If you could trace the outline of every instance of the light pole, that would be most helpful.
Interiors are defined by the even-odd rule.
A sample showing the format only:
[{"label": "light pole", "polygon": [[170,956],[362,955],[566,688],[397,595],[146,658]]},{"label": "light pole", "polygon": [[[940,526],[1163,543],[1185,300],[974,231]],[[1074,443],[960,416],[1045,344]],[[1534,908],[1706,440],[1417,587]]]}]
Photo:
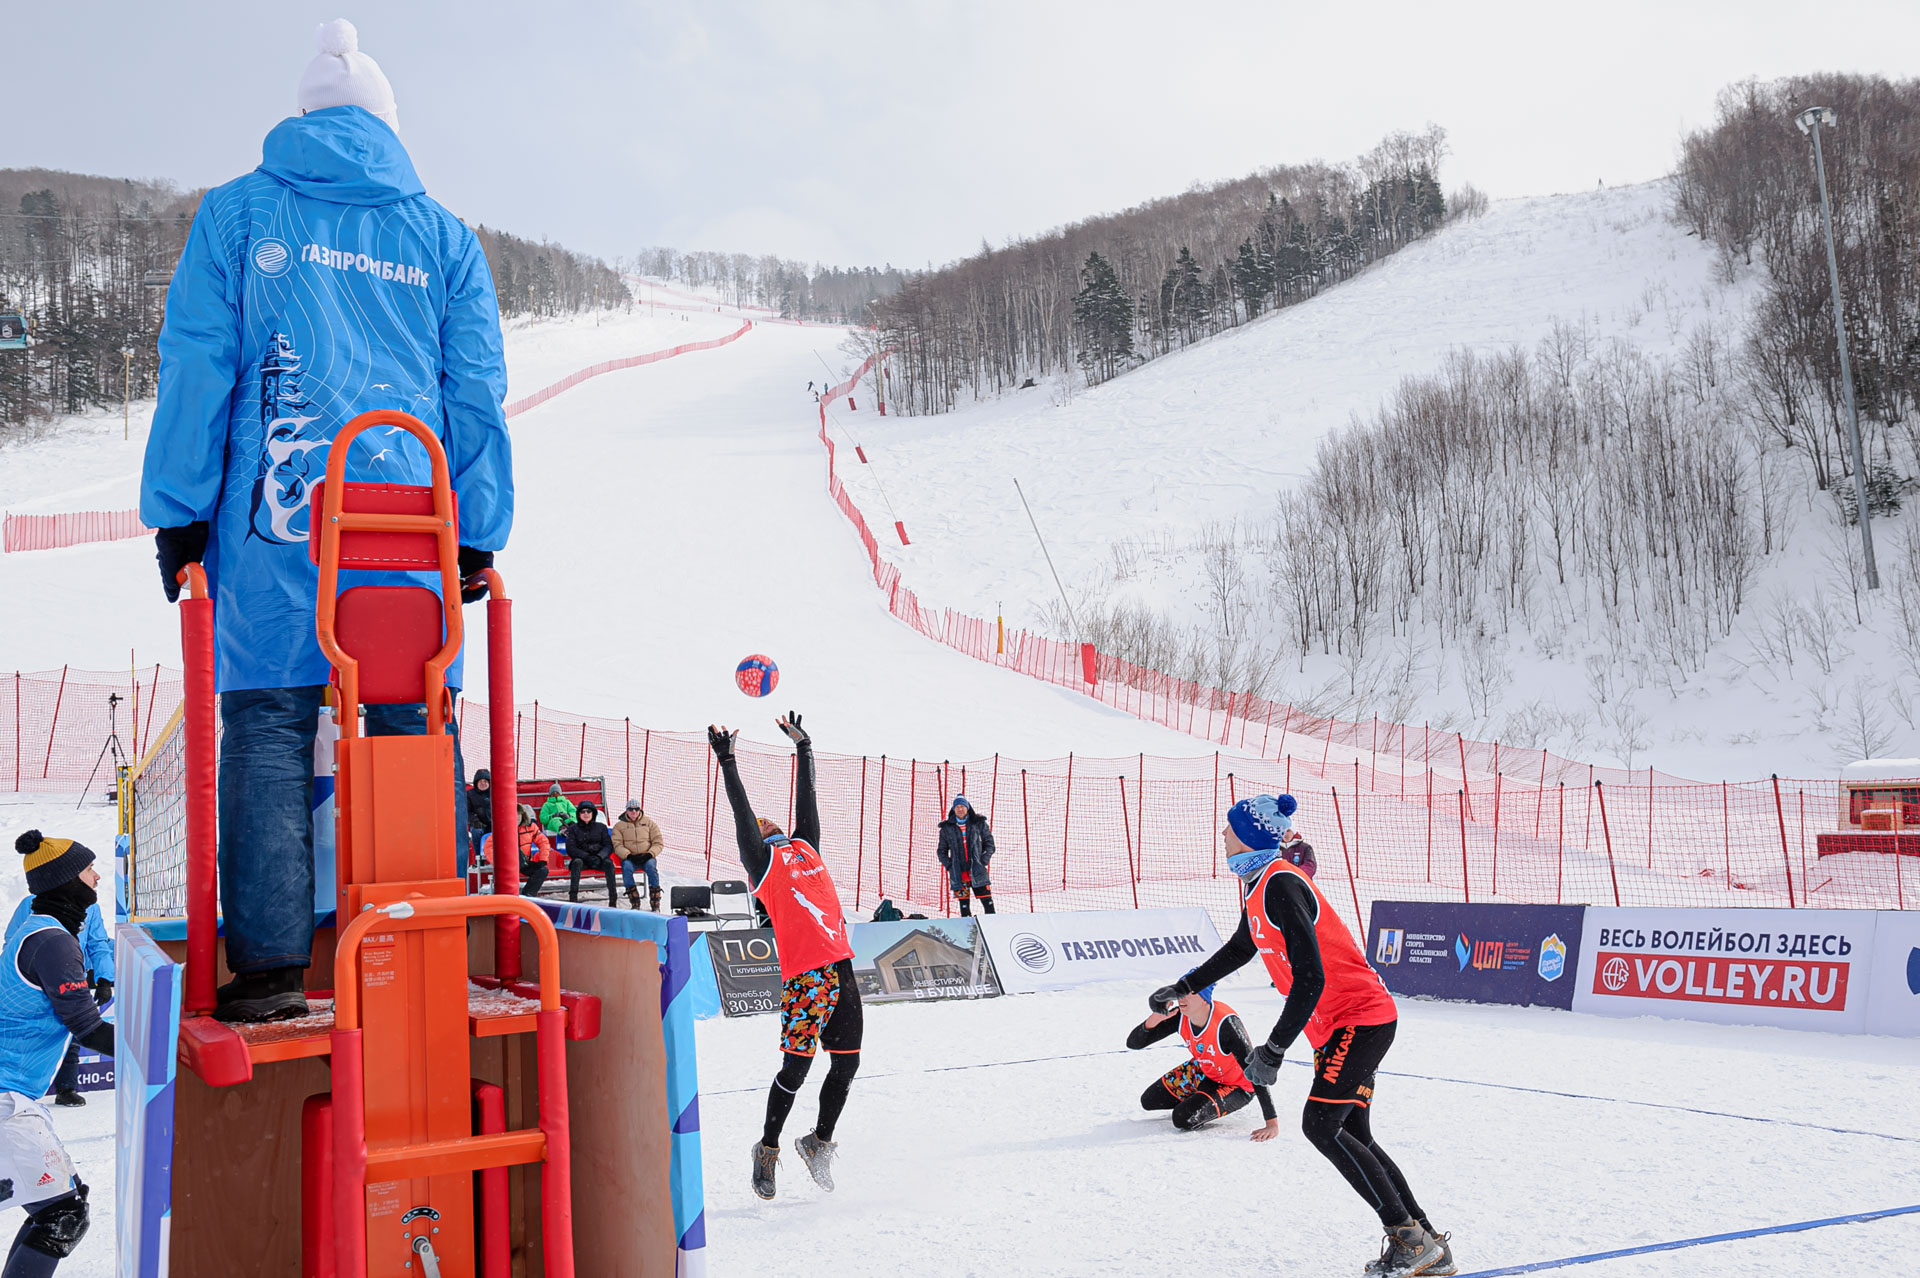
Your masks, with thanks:
[{"label": "light pole", "polygon": [[1852,381],[1828,191],[1825,176],[1820,130],[1822,125],[1832,127],[1838,117],[1831,107],[1810,107],[1796,114],[1795,121],[1802,132],[1812,137],[1825,231],[1841,378],[1848,414],[1856,500],[1857,520],[1860,530],[1868,588],[1877,590],[1880,586],[1870,526],[1866,473],[1854,386]]},{"label": "light pole", "polygon": [[123,442],[130,439],[130,367],[133,348],[127,345],[122,351],[124,361],[123,402]]}]

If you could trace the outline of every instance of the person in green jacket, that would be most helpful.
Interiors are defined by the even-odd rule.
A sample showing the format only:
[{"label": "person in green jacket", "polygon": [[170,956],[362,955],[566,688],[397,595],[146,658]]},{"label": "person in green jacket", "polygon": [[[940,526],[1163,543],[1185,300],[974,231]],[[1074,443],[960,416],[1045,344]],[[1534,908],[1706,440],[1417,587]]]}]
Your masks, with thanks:
[{"label": "person in green jacket", "polygon": [[577,814],[576,805],[564,796],[559,783],[555,782],[551,785],[539,815],[540,824],[550,834],[556,833],[576,820]]}]

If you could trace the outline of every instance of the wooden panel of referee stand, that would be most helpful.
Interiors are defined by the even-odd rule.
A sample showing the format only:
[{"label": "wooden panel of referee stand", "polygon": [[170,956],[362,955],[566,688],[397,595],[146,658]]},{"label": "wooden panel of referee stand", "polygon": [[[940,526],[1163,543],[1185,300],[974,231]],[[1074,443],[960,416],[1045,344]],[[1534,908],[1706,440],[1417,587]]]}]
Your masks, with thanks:
[{"label": "wooden panel of referee stand", "polygon": [[[346,1053],[326,1020],[222,1028],[208,1016],[214,986],[230,977],[212,934],[214,850],[194,829],[211,829],[212,784],[189,785],[188,940],[162,944],[187,967],[174,1131],[171,1258],[173,1273],[346,1278],[422,1278],[394,1222],[416,1203],[439,1210],[443,1226],[434,1240],[444,1276],[625,1278],[675,1272],[659,955],[654,944],[553,929],[542,920],[517,920],[518,957],[495,940],[508,929],[479,911],[518,908],[523,897],[467,897],[454,873],[451,814],[439,812],[454,785],[448,737],[355,738],[352,714],[342,716],[336,856],[341,917],[352,919],[361,904],[419,903],[416,917],[368,918],[394,934],[399,980],[357,980],[364,1050]],[[383,558],[405,539],[418,567],[441,570],[443,595],[458,600],[452,495],[439,442],[412,416],[382,411],[360,415],[336,438],[314,521],[321,576],[319,635],[335,665],[336,698],[358,705],[361,668],[390,684],[395,618],[420,615],[419,601],[373,594],[331,602],[337,574],[384,537]],[[572,1194],[570,1249],[553,1232],[568,1210],[543,1201],[547,1172],[537,1160],[509,1167],[502,1197],[496,1173],[462,1171],[489,1156],[478,1146],[449,1144],[475,1130],[467,1079],[504,1089],[505,1132],[539,1128],[542,1087],[531,1013],[489,1018],[483,999],[470,1009],[454,958],[463,928],[465,971],[480,977],[542,972],[537,933],[557,944],[559,981],[570,995],[545,1023],[564,1046],[563,1091],[573,1121],[541,1140],[508,1137],[524,1149],[564,1147]],[[322,1135],[302,1128],[309,1097],[353,1094],[352,1058],[363,1064],[369,1186],[359,1228],[345,1210],[331,1235],[312,1227],[313,1203],[330,1194],[337,1171],[313,1153]],[[433,463],[434,486],[382,497],[340,479],[350,437],[373,425],[401,425],[423,443]],[[198,575],[181,611],[188,680],[188,765],[212,768],[212,608]],[[490,699],[510,716],[495,738],[495,775],[513,776],[510,608],[496,575],[488,608]],[[460,608],[434,603],[428,618],[446,642],[401,700],[433,700],[461,634]],[[332,990],[341,959],[335,928],[317,932],[307,989]],[[381,1147],[440,1141],[408,1166],[419,1174],[382,1183],[377,1168]],[[433,783],[382,788],[381,777],[421,776],[425,760]],[[356,1231],[366,1237],[365,1271],[352,1259]]]}]

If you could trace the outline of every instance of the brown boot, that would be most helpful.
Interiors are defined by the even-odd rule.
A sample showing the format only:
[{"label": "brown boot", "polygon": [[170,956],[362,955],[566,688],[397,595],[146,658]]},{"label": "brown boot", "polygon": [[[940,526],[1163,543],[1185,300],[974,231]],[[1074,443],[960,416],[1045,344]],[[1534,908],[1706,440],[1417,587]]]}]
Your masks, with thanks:
[{"label": "brown boot", "polygon": [[653,912],[660,912],[663,890],[658,887],[651,887],[649,893],[650,904],[649,909]]},{"label": "brown boot", "polygon": [[641,908],[640,898],[636,887],[628,887],[626,890],[626,896],[631,908],[637,910]]}]

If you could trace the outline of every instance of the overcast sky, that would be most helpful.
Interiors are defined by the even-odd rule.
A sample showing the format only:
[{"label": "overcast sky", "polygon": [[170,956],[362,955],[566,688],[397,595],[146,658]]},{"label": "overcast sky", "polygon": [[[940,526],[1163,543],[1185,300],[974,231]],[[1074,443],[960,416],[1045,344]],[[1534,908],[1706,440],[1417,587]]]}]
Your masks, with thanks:
[{"label": "overcast sky", "polygon": [[405,141],[430,192],[464,218],[612,257],[652,244],[780,254],[831,263],[924,266],[1099,212],[1275,163],[1350,158],[1392,130],[1441,123],[1450,133],[1445,185],[1470,181],[1498,198],[1652,179],[1670,170],[1682,130],[1710,121],[1717,90],[1740,78],[1836,69],[1908,77],[1920,72],[1920,2],[1720,3],[1407,3],[977,0],[768,0],[470,0],[466,3],[115,1],[8,6],[0,22],[8,122],[0,137],[0,163],[215,184],[254,166],[264,132],[290,113],[317,21],[348,16],[395,87]]}]

